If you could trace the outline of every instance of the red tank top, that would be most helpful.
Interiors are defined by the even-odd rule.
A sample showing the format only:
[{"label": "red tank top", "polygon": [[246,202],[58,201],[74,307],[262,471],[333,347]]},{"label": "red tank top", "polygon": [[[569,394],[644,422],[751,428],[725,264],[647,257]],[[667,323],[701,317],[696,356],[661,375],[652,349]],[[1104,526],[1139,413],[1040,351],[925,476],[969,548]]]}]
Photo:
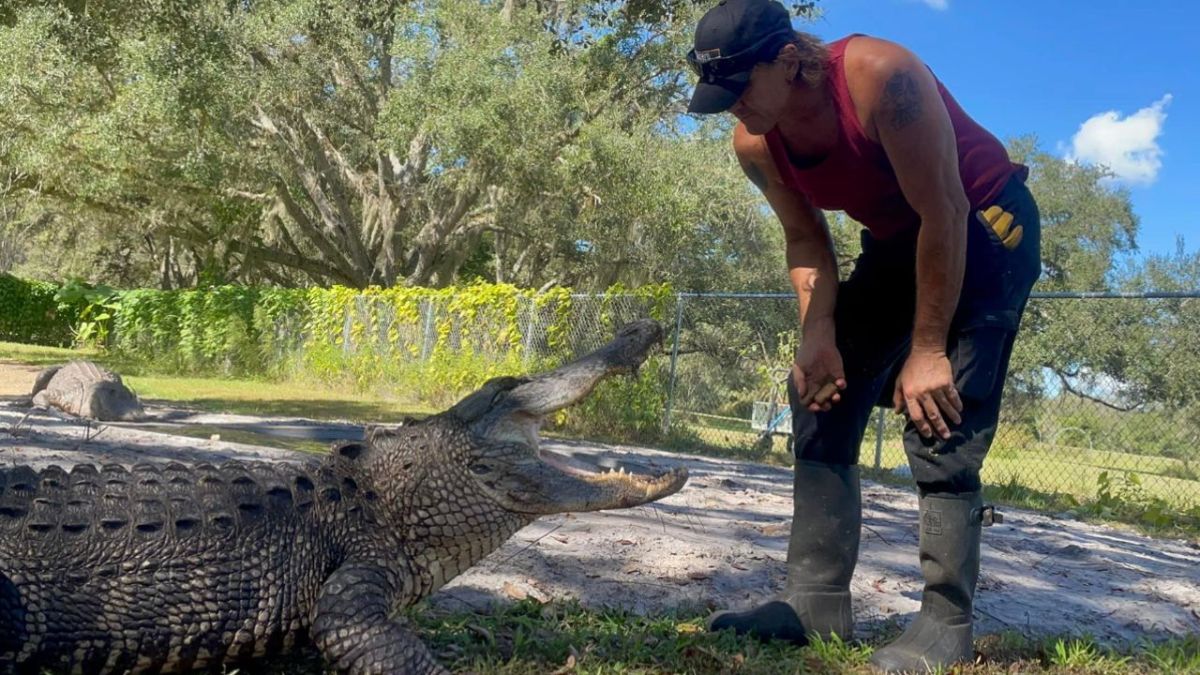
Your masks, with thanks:
[{"label": "red tank top", "polygon": [[[907,202],[882,145],[867,137],[856,115],[845,77],[844,56],[846,46],[856,34],[829,44],[830,60],[828,71],[838,118],[839,138],[832,151],[817,164],[804,168],[797,167],[790,160],[777,127],[765,135],[771,155],[786,185],[805,194],[813,205],[824,210],[839,210],[865,226],[875,239],[887,239],[898,233],[919,227],[920,218]],[[1024,180],[1028,171],[1026,167],[1011,162],[1005,148],[996,138],[967,115],[939,80],[938,89],[948,111],[957,140],[960,177],[972,209],[984,207],[996,196],[1010,177],[1018,173]]]}]

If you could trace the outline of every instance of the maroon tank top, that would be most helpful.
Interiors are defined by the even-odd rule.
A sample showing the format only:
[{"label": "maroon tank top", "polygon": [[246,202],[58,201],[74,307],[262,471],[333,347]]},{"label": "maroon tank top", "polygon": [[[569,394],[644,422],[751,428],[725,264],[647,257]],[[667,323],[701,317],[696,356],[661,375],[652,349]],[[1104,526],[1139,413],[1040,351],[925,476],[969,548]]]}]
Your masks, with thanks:
[{"label": "maroon tank top", "polygon": [[[838,118],[839,138],[832,151],[816,164],[803,169],[791,163],[778,128],[772,129],[765,136],[772,157],[786,185],[805,194],[813,205],[824,210],[839,210],[865,226],[874,238],[882,240],[919,226],[920,218],[904,198],[896,176],[882,145],[867,137],[857,117],[845,78],[844,55],[846,47],[855,34],[829,44],[830,60],[828,71]],[[1028,172],[1027,167],[1011,162],[1003,145],[991,134],[968,116],[938,80],[938,90],[946,106],[956,136],[961,180],[972,210],[988,206],[1011,176],[1020,175],[1023,181]]]}]

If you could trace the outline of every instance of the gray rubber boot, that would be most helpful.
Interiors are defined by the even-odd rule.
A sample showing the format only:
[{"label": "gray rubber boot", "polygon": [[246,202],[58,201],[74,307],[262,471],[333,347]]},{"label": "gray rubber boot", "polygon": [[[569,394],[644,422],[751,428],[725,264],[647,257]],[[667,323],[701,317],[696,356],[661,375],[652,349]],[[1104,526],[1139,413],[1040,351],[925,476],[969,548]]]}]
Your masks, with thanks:
[{"label": "gray rubber boot", "polygon": [[785,591],[766,603],[746,611],[724,611],[713,614],[708,621],[709,630],[718,631],[731,628],[739,635],[752,635],[760,639],[782,639],[804,646],[812,633],[827,640],[832,633],[849,640],[853,633],[853,619],[849,586],[858,557],[861,527],[861,504],[858,467],[799,461],[796,465],[793,491],[794,511],[787,558],[788,575]]},{"label": "gray rubber boot", "polygon": [[926,496],[920,497],[920,527],[919,542],[921,566],[925,584],[920,612],[898,639],[876,651],[870,659],[873,665],[889,673],[926,673],[973,660],[973,598],[979,572],[982,502],[980,492],[958,495]]}]

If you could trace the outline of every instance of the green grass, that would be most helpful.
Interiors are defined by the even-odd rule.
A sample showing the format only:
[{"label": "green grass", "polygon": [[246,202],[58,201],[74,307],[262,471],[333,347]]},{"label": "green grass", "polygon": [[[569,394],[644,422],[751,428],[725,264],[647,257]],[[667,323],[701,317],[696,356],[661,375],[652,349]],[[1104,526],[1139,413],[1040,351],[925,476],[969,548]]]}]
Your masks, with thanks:
[{"label": "green grass", "polygon": [[75,350],[0,342],[0,360],[37,366],[56,365],[70,359],[89,358],[121,372],[124,380],[145,401],[152,404],[158,402],[208,411],[255,415],[302,417],[325,420],[372,421],[382,423],[397,421],[406,416],[422,416],[435,412],[431,407],[360,394],[327,384],[300,382],[276,382],[264,379],[240,379],[142,373],[138,367],[89,350]]},{"label": "green grass", "polygon": [[[1000,504],[1056,513],[1064,512],[1110,524],[1131,524],[1144,533],[1157,536],[1200,537],[1200,468],[1196,464],[1172,458],[1116,452],[1032,441],[1001,428],[984,465],[983,478],[988,499]],[[744,421],[737,423],[726,418],[683,414],[678,419],[687,421],[661,446],[672,450],[787,466],[793,461],[782,434],[765,440]],[[875,468],[875,426],[873,418],[860,449],[860,462],[869,478],[895,486],[912,488],[912,477],[891,472],[907,462],[896,421],[889,419],[881,446],[879,468]],[[1121,504],[1098,499],[1104,474]]]},{"label": "green grass", "polygon": [[[703,615],[680,614],[646,617],[618,611],[587,611],[572,603],[542,603],[526,600],[489,612],[444,613],[420,606],[406,612],[408,621],[439,660],[454,672],[484,675],[522,675],[532,673],[575,673],[583,675],[644,675],[742,673],[757,675],[862,674],[873,673],[867,663],[872,650],[894,638],[899,630],[893,622],[868,642],[823,641],[803,648],[705,632]],[[1200,673],[1200,638],[1193,637],[1154,644],[1145,643],[1120,651],[1107,650],[1085,636],[1031,639],[1017,633],[980,636],[975,643],[980,661],[948,671],[962,675],[998,675],[1010,673],[1069,673],[1075,675],[1123,675]],[[274,665],[272,673],[321,673],[319,656],[309,651],[298,658]]]},{"label": "green grass", "polygon": [[[1073,497],[1076,501],[1096,498],[1101,473],[1121,476],[1130,473],[1137,475],[1147,496],[1160,498],[1178,508],[1184,509],[1200,504],[1200,469],[1195,464],[1172,458],[1124,453],[1037,442],[1024,443],[1006,436],[1002,427],[984,464],[983,479],[988,484],[1006,485],[1014,482],[1042,492]],[[744,422],[739,426],[722,419],[716,423],[705,418],[687,419],[694,438],[684,438],[671,446],[683,450],[690,440],[708,453],[789,466],[791,459],[784,435],[776,435],[767,443],[761,442],[760,435]],[[887,471],[908,463],[898,433],[889,427],[882,445],[879,469]],[[860,451],[860,464],[874,468],[875,432],[873,422],[869,427]]]},{"label": "green grass", "polygon": [[[1044,443],[1019,444],[1006,439],[1002,429],[985,461],[983,475],[984,482],[997,485],[1016,482],[1045,492],[1067,494],[1081,499],[1096,497],[1101,473],[1107,472],[1111,475],[1137,474],[1149,496],[1161,498],[1182,508],[1200,503],[1200,481],[1177,477],[1185,472],[1185,463],[1176,459],[1097,450]],[[899,438],[884,441],[880,468],[887,470],[908,463]],[[862,447],[863,465],[873,464],[874,443],[873,436]]]},{"label": "green grass", "polygon": [[30,365],[43,366],[59,364],[68,359],[89,358],[94,358],[98,355],[94,350],[80,349],[70,349],[6,342],[0,342],[0,361],[11,361]]},{"label": "green grass", "polygon": [[327,385],[259,380],[243,380],[160,375],[131,375],[123,379],[145,400],[152,403],[158,401],[209,411],[272,416],[291,416],[317,419],[386,422],[397,421],[406,416],[423,416],[435,411],[428,407],[403,403],[379,397],[358,394]]},{"label": "green grass", "polygon": [[[730,632],[714,635],[704,631],[704,615],[642,617],[618,611],[585,611],[573,603],[544,605],[526,600],[490,614],[467,613],[444,615],[418,610],[410,614],[427,645],[456,672],[499,674],[567,672],[600,674],[749,673],[765,675],[811,673],[871,673],[867,661],[874,648],[891,640],[899,631],[894,624],[867,643],[833,640],[803,648],[736,638]],[[1038,673],[1200,673],[1200,637],[1155,645],[1145,644],[1120,652],[1107,651],[1088,638],[1027,639],[1017,633],[981,637],[976,643],[982,662],[952,671],[963,674]]]}]

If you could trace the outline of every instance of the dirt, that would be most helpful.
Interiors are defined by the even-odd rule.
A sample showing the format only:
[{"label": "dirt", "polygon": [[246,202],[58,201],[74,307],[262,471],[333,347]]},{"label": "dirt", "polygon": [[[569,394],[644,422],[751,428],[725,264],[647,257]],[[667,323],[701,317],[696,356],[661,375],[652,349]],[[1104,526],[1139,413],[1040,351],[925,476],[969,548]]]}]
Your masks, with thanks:
[{"label": "dirt", "polygon": [[[752,605],[782,587],[791,508],[790,469],[638,448],[578,443],[547,443],[551,448],[604,461],[635,461],[646,466],[686,465],[692,477],[683,491],[656,504],[627,510],[545,517],[518,533],[504,546],[439,592],[431,602],[449,609],[481,609],[493,603],[522,599],[576,599],[588,608],[615,607],[639,613],[691,612]],[[1200,551],[1194,542],[1150,538],[1128,531],[1004,507],[1004,522],[985,530],[976,617],[979,633],[1009,629],[1032,636],[1088,634],[1109,645],[1200,633]],[[129,427],[90,424],[29,410],[11,395],[0,401],[0,467],[19,463],[35,465],[155,460],[212,461],[230,458],[283,461],[312,458],[287,449]],[[913,492],[867,482],[863,486],[864,522],[861,556],[853,584],[859,631],[864,638],[893,617],[905,623],[919,607],[921,584],[917,559],[917,503]],[[285,435],[321,439],[355,433],[352,425],[193,413],[150,406],[149,411],[172,424],[284,430]],[[0,365],[0,389],[16,376],[9,366]]]},{"label": "dirt", "polygon": [[14,398],[30,394],[36,375],[42,368],[28,365],[0,362],[0,397],[9,398]]}]

